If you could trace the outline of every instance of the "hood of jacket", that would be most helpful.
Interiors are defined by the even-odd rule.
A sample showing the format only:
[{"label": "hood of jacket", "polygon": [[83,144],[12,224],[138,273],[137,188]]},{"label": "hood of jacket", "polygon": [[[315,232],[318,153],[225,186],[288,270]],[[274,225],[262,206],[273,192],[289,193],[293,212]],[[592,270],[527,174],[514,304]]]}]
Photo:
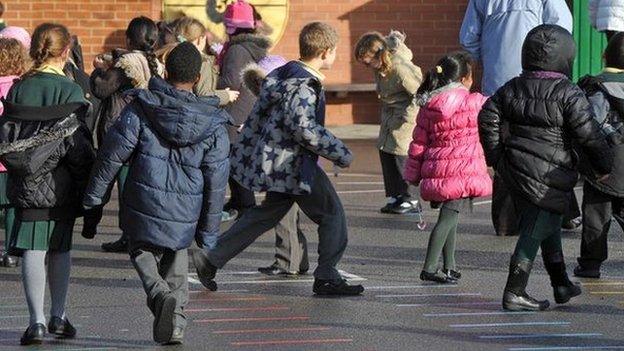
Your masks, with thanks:
[{"label": "hood of jacket", "polygon": [[389,34],[385,38],[389,49],[394,56],[398,56],[407,61],[411,61],[413,58],[413,54],[411,50],[405,45],[406,34],[399,31],[391,30]]},{"label": "hood of jacket", "polygon": [[[138,51],[132,51],[124,54],[119,57],[115,64],[115,67],[122,69],[126,75],[132,82],[133,86],[136,88],[146,89],[148,87],[148,83],[152,75],[145,53]],[[164,67],[158,60],[157,62],[159,75],[163,76],[164,72]]]},{"label": "hood of jacket", "polygon": [[522,48],[522,69],[529,71],[549,71],[562,73],[571,78],[574,59],[576,55],[576,45],[572,36],[565,28],[555,25],[549,25],[545,24],[536,27],[528,33]]},{"label": "hood of jacket", "polygon": [[215,97],[199,97],[190,92],[182,91],[177,89],[159,77],[154,77],[150,80],[148,90],[135,90],[136,100],[142,109],[152,128],[164,139],[177,146],[190,146],[201,142],[211,135],[221,126],[226,124],[229,120],[228,114],[219,107],[219,99]]},{"label": "hood of jacket", "polygon": [[244,47],[251,55],[256,62],[257,62],[268,54],[268,50],[272,47],[272,42],[269,37],[259,34],[240,34],[231,38],[228,44],[229,48],[235,45],[240,45]]},{"label": "hood of jacket", "polygon": [[276,103],[288,96],[294,91],[299,89],[303,85],[309,85],[316,91],[322,90],[322,83],[299,63],[296,61],[292,61],[272,71],[262,83],[260,99],[270,104]]}]

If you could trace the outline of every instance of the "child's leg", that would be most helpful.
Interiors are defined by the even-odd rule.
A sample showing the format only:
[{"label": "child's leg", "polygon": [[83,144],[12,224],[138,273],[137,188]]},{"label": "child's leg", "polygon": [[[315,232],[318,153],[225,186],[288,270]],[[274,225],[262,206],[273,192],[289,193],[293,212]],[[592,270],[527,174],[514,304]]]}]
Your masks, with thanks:
[{"label": "child's leg", "polygon": [[159,265],[160,255],[149,251],[139,249],[131,252],[131,260],[142,282],[144,290],[147,295],[147,304],[154,315],[157,315],[157,311],[156,300],[163,295],[170,292],[169,284],[161,277],[159,270]]},{"label": "child's leg", "polygon": [[177,303],[174,311],[175,319],[174,327],[185,328],[187,323],[186,318],[183,312],[184,308],[188,302],[189,297],[188,286],[188,249],[176,251],[167,251],[163,256],[158,265],[160,274],[167,283],[172,294],[176,297]]},{"label": "child's leg", "polygon": [[51,317],[65,318],[65,310],[66,298],[68,290],[71,267],[71,259],[70,252],[49,251],[48,258],[48,280],[51,296]]},{"label": "child's leg", "polygon": [[314,272],[314,277],[319,280],[338,281],[342,278],[336,267],[342,256],[347,245],[348,237],[346,218],[342,204],[339,197],[330,181],[324,172],[317,168],[311,193],[311,195],[297,196],[296,200],[302,210],[312,221],[318,225],[319,244],[318,251],[319,255],[318,262],[318,266]]},{"label": "child's leg", "polygon": [[37,323],[45,324],[44,304],[45,284],[46,276],[45,263],[46,251],[38,250],[27,250],[23,252],[22,267],[22,279],[25,293],[30,315],[30,325]]},{"label": "child's leg", "polygon": [[455,251],[456,243],[457,223],[450,231],[445,244],[444,243],[443,252],[444,269],[456,271]]},{"label": "child's leg", "polygon": [[457,226],[459,215],[457,211],[447,208],[447,206],[443,205],[440,210],[438,220],[430,236],[423,270],[429,273],[435,273],[438,268],[438,260],[449,235],[452,230]]}]

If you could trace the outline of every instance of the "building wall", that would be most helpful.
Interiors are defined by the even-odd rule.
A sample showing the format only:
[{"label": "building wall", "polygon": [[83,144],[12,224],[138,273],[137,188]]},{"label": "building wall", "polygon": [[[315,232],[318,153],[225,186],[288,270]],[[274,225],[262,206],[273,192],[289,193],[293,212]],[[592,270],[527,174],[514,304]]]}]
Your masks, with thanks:
[{"label": "building wall", "polygon": [[[272,52],[293,59],[298,57],[297,33],[306,23],[317,20],[325,21],[337,27],[341,38],[336,64],[327,74],[327,84],[338,83],[364,83],[373,81],[372,73],[355,62],[352,56],[352,49],[359,36],[368,31],[376,30],[386,34],[391,28],[407,33],[407,44],[414,52],[414,62],[426,71],[442,54],[458,48],[458,33],[468,0],[290,0],[290,10],[288,24],[284,35]],[[129,20],[140,14],[159,19],[163,0],[4,0],[7,10],[4,16],[9,24],[23,26],[32,31],[36,25],[45,21],[55,21],[67,25],[71,31],[80,37],[85,55],[85,61],[89,64],[95,54],[124,44],[123,32]],[[374,93],[353,93],[344,98],[328,96],[328,124],[377,123],[379,107]]]}]

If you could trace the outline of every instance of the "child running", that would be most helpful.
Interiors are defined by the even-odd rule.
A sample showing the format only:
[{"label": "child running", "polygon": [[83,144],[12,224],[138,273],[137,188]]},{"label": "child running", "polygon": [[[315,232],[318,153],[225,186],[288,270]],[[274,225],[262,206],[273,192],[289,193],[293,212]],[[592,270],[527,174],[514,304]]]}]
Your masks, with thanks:
[{"label": "child running", "polygon": [[[469,92],[473,82],[471,58],[467,52],[456,52],[443,57],[432,70],[427,73],[424,81],[418,91],[416,102],[421,106],[409,151],[404,173],[405,180],[414,185],[420,184],[422,200],[432,201],[432,206],[440,209],[438,220],[430,236],[423,270],[419,276],[422,280],[440,283],[456,283],[462,276],[457,269],[454,256],[459,215],[463,205],[472,198],[490,195],[492,191],[492,181],[487,171],[483,150],[479,140],[477,121],[477,116],[486,99],[482,94]],[[443,256],[443,270],[439,270],[438,262],[441,252]]]},{"label": "child running", "polygon": [[153,339],[160,344],[182,344],[187,319],[182,311],[188,300],[188,248],[198,235],[204,242],[215,241],[218,234],[229,169],[229,142],[226,126],[229,116],[218,107],[218,99],[211,97],[198,97],[192,91],[200,76],[202,56],[191,42],[180,44],[171,51],[166,60],[166,81],[154,76],[149,83],[148,90],[134,90],[135,98],[108,132],[101,147],[84,200],[84,206],[88,208],[104,205],[107,193],[122,165],[131,159],[122,205],[121,228],[128,235],[131,260],[141,279],[147,296],[147,303],[154,316]]},{"label": "child running", "polygon": [[577,160],[573,147],[578,144],[587,154],[589,161],[599,175],[595,179],[604,180],[611,170],[611,153],[608,143],[597,122],[593,119],[590,105],[582,90],[569,80],[577,48],[572,35],[562,27],[555,25],[540,25],[529,32],[523,45],[522,54],[523,73],[507,83],[488,100],[479,116],[479,133],[485,152],[488,165],[492,166],[511,190],[517,212],[519,236],[509,267],[509,272],[502,302],[503,309],[514,311],[522,310],[535,311],[548,309],[550,303],[546,300],[538,300],[527,294],[526,287],[537,252],[541,248],[544,265],[549,275],[556,303],[562,304],[581,294],[581,288],[569,280],[564,261],[561,238],[561,225],[578,179]]},{"label": "child running", "polygon": [[319,263],[314,273],[315,281],[313,287],[313,293],[327,295],[359,295],[365,290],[361,285],[349,285],[335,268],[347,246],[347,225],[344,210],[338,195],[326,174],[318,165],[319,155],[342,167],[348,167],[352,160],[352,154],[347,147],[324,127],[325,115],[325,98],[322,82],[324,75],[318,70],[330,68],[335,61],[338,36],[334,28],[322,22],[313,22],[304,27],[299,36],[300,60],[292,61],[270,73],[264,82],[258,100],[241,132],[241,137],[232,150],[232,177],[248,190],[267,192],[265,201],[260,205],[250,209],[227,231],[220,236],[214,245],[207,246],[192,255],[201,283],[209,289],[217,289],[214,280],[215,272],[251,244],[266,231],[273,228],[296,203],[307,216],[318,225],[319,243]]}]

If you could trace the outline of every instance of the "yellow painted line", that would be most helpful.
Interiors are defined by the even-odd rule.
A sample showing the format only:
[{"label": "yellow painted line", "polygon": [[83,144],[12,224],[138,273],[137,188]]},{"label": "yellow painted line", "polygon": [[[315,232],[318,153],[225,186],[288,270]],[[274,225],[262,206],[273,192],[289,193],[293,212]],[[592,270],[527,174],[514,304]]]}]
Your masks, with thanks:
[{"label": "yellow painted line", "polygon": [[624,286],[624,282],[602,282],[590,283],[586,283],[582,282],[581,284],[584,286]]},{"label": "yellow painted line", "polygon": [[591,291],[590,294],[595,295],[624,295],[624,291]]}]

